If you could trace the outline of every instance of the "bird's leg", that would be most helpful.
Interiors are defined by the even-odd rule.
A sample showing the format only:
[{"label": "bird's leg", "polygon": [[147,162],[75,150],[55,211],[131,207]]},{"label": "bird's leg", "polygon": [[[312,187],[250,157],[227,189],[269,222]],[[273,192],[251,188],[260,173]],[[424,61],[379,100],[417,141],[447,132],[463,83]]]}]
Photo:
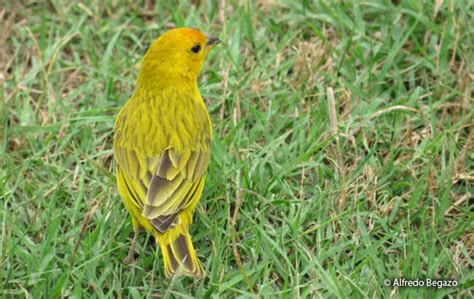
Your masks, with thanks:
[{"label": "bird's leg", "polygon": [[134,235],[127,255],[123,260],[124,264],[127,265],[131,264],[135,262],[134,252],[136,243],[138,239],[140,231],[140,227],[137,221],[133,218],[132,217],[132,222],[134,231]]}]

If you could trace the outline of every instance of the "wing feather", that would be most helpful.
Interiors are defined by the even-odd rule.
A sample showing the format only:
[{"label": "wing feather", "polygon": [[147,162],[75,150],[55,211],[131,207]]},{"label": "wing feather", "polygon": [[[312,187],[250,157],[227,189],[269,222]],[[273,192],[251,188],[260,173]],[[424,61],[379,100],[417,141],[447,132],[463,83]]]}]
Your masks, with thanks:
[{"label": "wing feather", "polygon": [[199,154],[198,152],[191,152],[191,153],[190,157],[186,166],[186,175],[188,178],[192,178],[193,173],[195,169],[196,164]]},{"label": "wing feather", "polygon": [[130,196],[136,205],[142,209],[142,215],[161,233],[178,224],[179,220],[178,214],[196,199],[197,191],[201,189],[204,181],[203,176],[209,161],[210,153],[202,150],[178,152],[172,149],[165,150],[158,156],[148,157],[129,149],[116,148],[115,152],[117,161],[119,165],[118,172],[125,184]]}]

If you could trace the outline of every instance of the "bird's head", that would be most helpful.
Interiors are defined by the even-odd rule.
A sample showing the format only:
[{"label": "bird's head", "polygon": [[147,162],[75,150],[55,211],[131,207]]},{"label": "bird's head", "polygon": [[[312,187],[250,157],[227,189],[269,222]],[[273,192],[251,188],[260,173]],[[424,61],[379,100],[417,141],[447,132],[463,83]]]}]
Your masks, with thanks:
[{"label": "bird's head", "polygon": [[178,80],[191,80],[196,81],[198,75],[207,55],[220,41],[218,38],[206,35],[196,29],[188,28],[177,28],[168,31],[156,39],[147,51],[143,59],[139,77],[139,81],[151,83],[156,82],[157,83]]}]

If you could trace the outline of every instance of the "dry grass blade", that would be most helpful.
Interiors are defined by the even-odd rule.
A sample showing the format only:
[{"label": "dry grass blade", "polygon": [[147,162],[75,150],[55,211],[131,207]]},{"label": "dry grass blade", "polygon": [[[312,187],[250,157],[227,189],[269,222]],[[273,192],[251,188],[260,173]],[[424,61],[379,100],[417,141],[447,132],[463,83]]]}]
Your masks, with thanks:
[{"label": "dry grass blade", "polygon": [[242,189],[238,188],[236,193],[236,197],[234,209],[232,214],[231,223],[232,244],[233,250],[233,254],[238,267],[250,291],[255,294],[255,292],[252,283],[248,277],[246,273],[239,253],[238,248],[238,239],[236,225],[239,212],[241,203],[241,199]]},{"label": "dry grass blade", "polygon": [[85,216],[83,221],[82,226],[75,244],[70,263],[70,270],[74,265],[77,253],[84,234],[87,229],[88,226],[92,217],[98,208],[101,202],[101,200],[96,200],[95,204],[92,206]]},{"label": "dry grass blade", "polygon": [[[326,90],[327,94],[328,114],[329,116],[330,130],[333,136],[335,137],[336,143],[334,150],[335,154],[335,159],[337,162],[337,168],[341,181],[344,186],[345,178],[345,168],[344,161],[342,156],[342,152],[339,139],[338,124],[336,105],[333,88],[328,86]],[[337,205],[340,210],[345,207],[346,199],[347,194],[345,190],[343,190],[338,199]]]},{"label": "dry grass blade", "polygon": [[337,135],[338,131],[338,122],[337,118],[336,105],[333,88],[331,87],[327,87],[326,92],[327,90],[327,96],[328,110],[329,118],[331,133],[336,136],[337,139],[338,137]]},{"label": "dry grass blade", "polygon": [[397,105],[382,109],[376,112],[371,114],[368,118],[370,119],[378,117],[384,114],[392,111],[401,110],[414,112],[418,113],[422,113],[420,111],[414,108],[401,105]]}]

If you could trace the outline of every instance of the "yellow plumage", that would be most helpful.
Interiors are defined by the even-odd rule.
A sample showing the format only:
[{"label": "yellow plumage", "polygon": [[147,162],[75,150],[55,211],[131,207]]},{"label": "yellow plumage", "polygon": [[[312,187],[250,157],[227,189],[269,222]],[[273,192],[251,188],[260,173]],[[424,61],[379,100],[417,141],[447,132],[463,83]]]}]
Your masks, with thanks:
[{"label": "yellow plumage", "polygon": [[197,87],[197,77],[201,67],[209,51],[220,41],[215,37],[207,37],[197,30],[188,28],[179,28],[168,31],[157,39],[150,47],[144,57],[134,93],[121,110],[116,120],[114,140],[114,152],[118,190],[126,208],[131,215],[135,234],[126,262],[132,262],[134,246],[139,229],[143,228],[152,233],[159,244],[162,252],[166,277],[176,274],[202,278],[204,272],[194,250],[188,228],[192,221],[193,212],[201,196],[204,184],[204,178],[210,156],[211,124],[207,110]]}]

